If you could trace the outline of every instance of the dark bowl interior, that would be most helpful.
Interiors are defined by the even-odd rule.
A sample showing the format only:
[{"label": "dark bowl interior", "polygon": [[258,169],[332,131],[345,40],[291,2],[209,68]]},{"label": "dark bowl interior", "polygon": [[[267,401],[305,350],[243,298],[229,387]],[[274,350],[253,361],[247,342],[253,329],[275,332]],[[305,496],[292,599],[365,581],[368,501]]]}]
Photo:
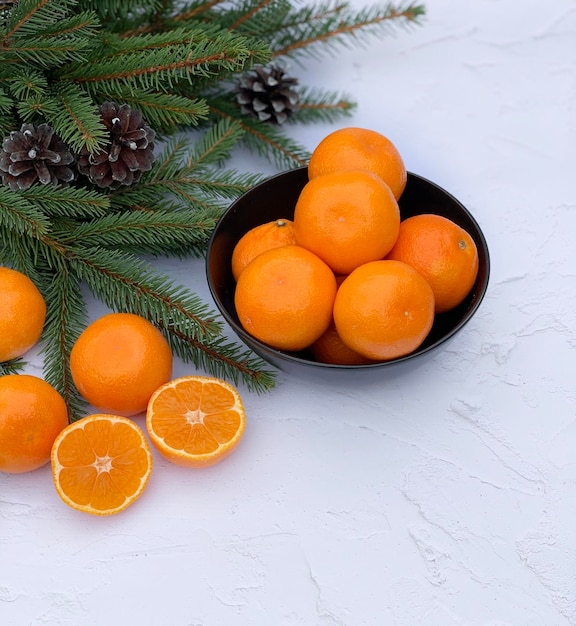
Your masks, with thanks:
[{"label": "dark bowl interior", "polygon": [[435,184],[413,173],[408,173],[408,181],[399,203],[402,219],[421,213],[434,213],[449,218],[470,233],[476,244],[479,256],[479,272],[473,289],[461,305],[449,312],[436,315],[434,324],[426,340],[416,351],[404,357],[374,364],[345,366],[319,363],[313,360],[307,352],[289,353],[273,349],[250,336],[240,325],[234,306],[235,283],[231,270],[231,258],[234,247],[242,235],[255,226],[280,218],[292,219],[296,202],[302,189],[308,180],[307,167],[301,167],[271,177],[257,185],[233,202],[220,219],[215,228],[210,241],[207,254],[207,277],[210,290],[218,308],[225,319],[242,341],[261,357],[279,369],[292,373],[301,374],[315,370],[343,370],[347,372],[388,368],[403,363],[412,363],[432,353],[455,335],[471,318],[479,307],[488,286],[490,264],[488,247],[484,236],[477,222],[469,212],[457,199]]}]

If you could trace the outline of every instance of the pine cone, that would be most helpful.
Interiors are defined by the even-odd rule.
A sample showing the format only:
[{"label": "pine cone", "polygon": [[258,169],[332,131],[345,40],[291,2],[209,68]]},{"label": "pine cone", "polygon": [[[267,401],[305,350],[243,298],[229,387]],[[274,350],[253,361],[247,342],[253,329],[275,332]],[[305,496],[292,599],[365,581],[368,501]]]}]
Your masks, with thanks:
[{"label": "pine cone", "polygon": [[138,181],[142,173],[151,169],[154,161],[154,146],[155,132],[143,122],[142,114],[139,110],[133,109],[127,104],[120,105],[110,102],[105,102],[99,107],[103,123],[110,132],[110,143],[98,153],[90,154],[87,149],[83,149],[78,156],[78,170],[101,188],[117,188],[123,185],[130,185]]},{"label": "pine cone", "polygon": [[54,185],[66,184],[73,180],[75,176],[74,170],[68,166],[73,163],[74,157],[62,140],[55,134],[53,128],[46,124],[41,124],[36,128],[31,124],[23,124],[20,131],[12,131],[9,136],[4,138],[0,155],[0,174],[2,178],[2,183],[14,190],[26,190],[36,181],[45,185],[50,183]]},{"label": "pine cone", "polygon": [[298,84],[297,79],[284,76],[284,70],[274,66],[267,70],[258,65],[252,72],[241,77],[237,92],[237,101],[241,106],[242,113],[250,115],[260,121],[280,125],[284,123],[293,113],[296,109],[299,99],[298,93],[291,88]]}]

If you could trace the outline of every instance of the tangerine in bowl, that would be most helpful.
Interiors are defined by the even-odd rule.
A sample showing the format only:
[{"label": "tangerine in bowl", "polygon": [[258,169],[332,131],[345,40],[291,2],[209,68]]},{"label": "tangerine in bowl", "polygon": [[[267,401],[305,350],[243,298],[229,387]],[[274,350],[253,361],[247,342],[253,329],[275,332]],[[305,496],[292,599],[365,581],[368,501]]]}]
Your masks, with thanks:
[{"label": "tangerine in bowl", "polygon": [[[293,220],[297,203],[305,186],[309,183],[308,167],[304,166],[271,176],[255,186],[233,202],[220,218],[212,234],[207,250],[206,269],[208,285],[216,306],[228,324],[240,339],[260,357],[275,367],[287,373],[305,377],[314,372],[333,377],[338,372],[346,373],[389,370],[398,366],[412,366],[422,363],[427,357],[437,354],[471,319],[477,311],[487,291],[490,271],[490,257],[486,239],[477,221],[466,207],[447,191],[423,177],[408,171],[406,186],[398,201],[401,222],[413,216],[434,214],[449,220],[468,234],[477,249],[477,270],[473,284],[464,299],[450,310],[435,313],[431,325],[424,338],[415,349],[401,356],[380,360],[372,358],[352,358],[349,363],[325,362],[319,360],[313,346],[298,350],[288,350],[273,346],[255,337],[242,322],[236,308],[236,292],[237,282],[232,270],[232,257],[237,244],[251,229],[279,220]],[[378,272],[391,269],[382,267],[382,262],[397,266],[399,261],[375,261]],[[338,285],[342,282],[342,277],[336,272]],[[328,330],[334,336],[334,325]]]}]

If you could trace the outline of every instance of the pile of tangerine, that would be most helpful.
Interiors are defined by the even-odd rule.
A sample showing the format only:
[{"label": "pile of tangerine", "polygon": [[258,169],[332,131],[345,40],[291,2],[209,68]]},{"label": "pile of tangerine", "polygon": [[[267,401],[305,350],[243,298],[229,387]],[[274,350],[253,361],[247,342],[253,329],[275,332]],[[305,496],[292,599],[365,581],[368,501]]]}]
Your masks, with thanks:
[{"label": "pile of tangerine", "polygon": [[236,244],[232,257],[232,272],[236,281],[235,306],[242,327],[252,336],[273,348],[288,351],[309,350],[317,361],[338,364],[361,364],[388,360],[405,356],[418,348],[430,332],[436,314],[448,311],[459,305],[471,291],[478,273],[478,251],[470,234],[447,218],[431,213],[416,215],[401,221],[398,202],[407,183],[407,172],[399,151],[387,137],[371,129],[349,127],[340,129],[326,136],[313,151],[308,166],[308,180],[296,202],[293,220],[280,219],[252,228]]}]

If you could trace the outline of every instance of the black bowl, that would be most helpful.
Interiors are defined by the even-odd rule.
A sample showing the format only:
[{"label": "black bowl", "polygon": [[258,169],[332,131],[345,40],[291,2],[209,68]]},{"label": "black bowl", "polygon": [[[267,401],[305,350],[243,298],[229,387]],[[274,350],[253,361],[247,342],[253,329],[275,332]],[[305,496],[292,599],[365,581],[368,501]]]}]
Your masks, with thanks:
[{"label": "black bowl", "polygon": [[216,305],[227,322],[244,343],[262,358],[276,367],[287,372],[306,376],[313,371],[333,372],[337,370],[346,372],[387,369],[402,364],[417,364],[425,357],[434,353],[463,328],[476,312],[487,290],[490,266],[489,253],[485,238],[477,222],[466,208],[450,194],[432,182],[412,173],[408,173],[408,181],[399,203],[402,219],[421,213],[433,213],[449,218],[467,231],[475,241],[479,257],[479,272],[473,288],[463,303],[449,312],[436,315],[432,329],[423,344],[415,351],[401,358],[365,365],[335,365],[316,362],[306,351],[296,353],[286,352],[272,348],[252,337],[241,326],[234,307],[235,282],[231,270],[231,258],[234,247],[243,234],[255,226],[280,218],[292,219],[296,203],[302,189],[308,181],[307,168],[301,167],[273,176],[258,184],[232,203],[217,223],[210,240],[207,255],[207,277],[210,290]]}]

